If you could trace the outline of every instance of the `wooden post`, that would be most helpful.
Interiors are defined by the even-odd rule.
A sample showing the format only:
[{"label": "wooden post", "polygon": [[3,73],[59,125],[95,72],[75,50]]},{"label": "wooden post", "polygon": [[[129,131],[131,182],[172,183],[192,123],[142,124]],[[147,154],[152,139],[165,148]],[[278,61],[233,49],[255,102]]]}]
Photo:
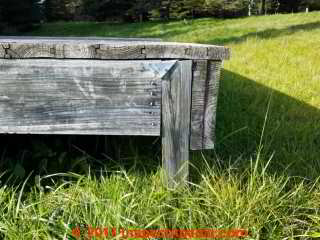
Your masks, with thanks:
[{"label": "wooden post", "polygon": [[192,71],[192,63],[191,59],[186,61],[179,61],[171,70],[162,81],[162,161],[169,187],[172,188],[186,181],[188,177],[189,168],[188,164],[189,160],[190,123],[191,113],[191,93]]},{"label": "wooden post", "polygon": [[220,75],[220,71],[222,63],[221,61],[194,60],[193,63],[192,97],[191,122],[191,126],[190,149],[195,150],[214,149],[215,143],[215,129],[216,115],[218,91]]}]

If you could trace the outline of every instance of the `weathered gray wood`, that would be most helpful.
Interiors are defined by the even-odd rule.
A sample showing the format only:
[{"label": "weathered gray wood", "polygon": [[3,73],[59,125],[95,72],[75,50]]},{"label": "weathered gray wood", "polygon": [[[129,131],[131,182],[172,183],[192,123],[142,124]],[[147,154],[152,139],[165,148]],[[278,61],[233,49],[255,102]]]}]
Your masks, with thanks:
[{"label": "weathered gray wood", "polygon": [[207,78],[208,60],[197,60],[193,62],[193,70],[192,93],[192,100],[191,121],[191,125],[190,148],[192,150],[201,150],[203,146],[204,124],[205,103],[206,101],[206,86]]},{"label": "weathered gray wood", "polygon": [[100,59],[154,59],[158,58],[167,59],[206,59],[219,60],[228,59],[230,56],[229,49],[219,46],[199,44],[175,43],[155,41],[145,40],[147,39],[123,40],[120,41],[100,38],[36,38],[2,37],[0,40],[0,44],[4,44],[9,45],[7,52],[9,58],[36,58],[40,57],[47,58],[77,58]]},{"label": "weathered gray wood", "polygon": [[0,133],[61,134],[120,135],[150,135],[159,136],[162,132],[162,160],[169,186],[174,187],[188,179],[189,150],[214,149],[216,112],[221,62],[231,56],[228,48],[210,45],[162,42],[158,40],[142,39],[93,38],[0,37]]},{"label": "weathered gray wood", "polygon": [[187,59],[191,58],[207,59],[208,57],[207,52],[208,54],[208,50],[206,47],[193,45],[195,46],[187,45],[183,46],[175,44],[167,45],[163,45],[157,44],[159,45],[146,45],[145,48],[146,57],[149,58],[155,58],[153,59],[160,58],[179,59],[183,58]]},{"label": "weathered gray wood", "polygon": [[202,149],[213,149],[215,146],[215,137],[216,119],[218,96],[219,87],[221,70],[221,66],[222,62],[220,61],[208,61],[208,76],[206,88],[207,90],[206,99],[205,101],[206,105],[204,115],[204,127],[203,142]]},{"label": "weathered gray wood", "polygon": [[0,46],[0,58],[5,58],[5,49],[2,47],[4,46]]},{"label": "weathered gray wood", "polygon": [[185,61],[179,61],[171,71],[167,74],[162,83],[162,160],[169,186],[169,187],[173,187],[179,183],[183,183],[188,178],[189,150],[190,128],[191,95],[192,67],[192,61],[187,60]]},{"label": "weathered gray wood", "polygon": [[190,149],[192,150],[213,149],[215,145],[215,126],[216,114],[218,91],[219,85],[220,73],[221,61],[212,61],[198,60],[194,62],[193,69],[192,98],[191,126]]},{"label": "weathered gray wood", "polygon": [[176,61],[108,61],[84,60],[59,60],[37,59],[10,60],[0,59],[0,132],[5,133],[61,134],[138,135],[160,135],[161,81],[163,77]]},{"label": "weathered gray wood", "polygon": [[[228,59],[230,55],[229,49],[222,47],[209,45],[161,42],[157,39],[136,39],[104,38],[88,37],[90,38],[58,37],[0,37],[0,58],[24,59],[25,58],[35,59],[40,58],[63,59],[115,59],[119,60],[123,59],[130,60],[157,59],[191,59],[195,62],[194,67],[192,89],[191,133],[190,142],[190,146],[191,150],[210,149],[214,148],[214,135],[217,93],[220,69],[220,65],[223,59]],[[74,87],[73,82],[62,81],[58,81],[60,88],[59,94],[54,89],[36,93],[39,99],[53,99],[61,94],[65,97],[67,92],[72,94],[74,100],[83,98],[83,93]],[[97,88],[95,94],[99,96],[105,96],[107,92],[102,89],[114,89],[109,83],[100,83],[101,87]],[[19,84],[12,81],[10,83],[2,81],[2,89],[11,89],[14,85]],[[135,101],[145,105],[145,98],[140,98],[136,96]],[[113,102],[121,102],[122,96],[113,96]],[[27,87],[25,91],[25,96],[28,96]],[[132,81],[140,81],[136,79],[132,76]],[[137,89],[132,88],[133,93],[137,91]],[[29,91],[30,96],[35,92]],[[33,83],[38,84],[34,78]],[[55,84],[51,82],[47,86]],[[208,61],[214,60],[208,64]]]},{"label": "weathered gray wood", "polygon": [[230,50],[229,48],[222,47],[222,48],[218,50],[211,47],[208,47],[208,60],[220,60],[230,59],[231,55]]},{"label": "weathered gray wood", "polygon": [[121,45],[117,46],[117,45],[112,46],[104,45],[101,44],[97,46],[95,58],[102,59],[145,59],[146,55],[143,51],[145,47],[144,45],[135,45],[131,46]]}]

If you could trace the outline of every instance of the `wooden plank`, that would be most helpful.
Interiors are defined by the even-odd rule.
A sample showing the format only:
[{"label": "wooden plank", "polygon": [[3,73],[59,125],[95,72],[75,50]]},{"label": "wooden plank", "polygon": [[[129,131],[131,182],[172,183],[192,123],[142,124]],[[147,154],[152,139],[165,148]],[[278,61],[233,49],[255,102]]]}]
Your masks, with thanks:
[{"label": "wooden plank", "polygon": [[100,59],[145,59],[146,57],[144,50],[145,46],[141,44],[142,45],[136,45],[132,46],[122,45],[117,46],[117,45],[112,46],[104,45],[100,44],[97,48],[96,50],[96,54],[95,58]]},{"label": "wooden plank", "polygon": [[55,44],[37,43],[25,43],[21,44],[10,44],[7,52],[11,59],[37,58],[57,58],[59,59],[64,58],[87,59],[91,59],[95,58],[96,50],[95,45],[80,44],[74,45],[66,45],[59,43]]},{"label": "wooden plank", "polygon": [[208,47],[208,52],[207,59],[210,60],[219,60],[230,59],[231,55],[230,49],[228,48],[224,48],[224,47],[219,49],[217,48],[212,47]]},{"label": "wooden plank", "polygon": [[156,45],[146,45],[145,48],[146,58],[154,59],[158,58],[171,59],[207,59],[207,55],[208,51],[206,47],[199,46],[185,45],[171,44],[167,44],[163,45],[160,44]]},{"label": "wooden plank", "polygon": [[19,44],[15,45],[9,44],[7,51],[7,53],[10,57],[11,58],[15,59],[20,58],[44,58],[46,57],[51,58],[55,57],[55,52],[52,51],[55,47],[54,45],[38,44]]},{"label": "wooden plank", "polygon": [[0,45],[0,58],[5,58],[5,52],[6,54],[4,46]]},{"label": "wooden plank", "polygon": [[192,100],[191,121],[191,125],[190,148],[192,150],[201,150],[203,146],[204,122],[204,115],[206,96],[207,69],[208,67],[207,60],[196,60],[193,64],[193,70],[192,93]]},{"label": "wooden plank", "polygon": [[125,45],[111,45],[89,44],[82,43],[80,44],[68,44],[58,43],[54,44],[40,43],[41,44],[24,43],[22,44],[18,43],[16,44],[10,44],[8,51],[9,57],[14,59],[35,58],[52,58],[79,59],[107,59],[111,60],[118,59],[146,59],[144,52],[143,54],[144,45],[133,45],[129,46]]},{"label": "wooden plank", "polygon": [[[160,90],[157,82],[166,71],[164,67],[170,67],[170,64],[160,63],[150,64],[146,62],[133,63],[125,61],[119,62],[113,62],[77,60],[36,60],[0,60],[0,96],[6,97],[12,99],[23,97],[24,98],[31,98],[36,95],[38,100],[54,100],[58,98],[62,98],[66,100],[85,99],[104,99],[109,101],[116,106],[120,104],[123,98],[129,100],[134,97],[132,104],[140,104],[148,93],[150,98],[159,98],[160,94]],[[158,65],[164,69],[154,69]],[[112,99],[108,96],[112,93]],[[129,92],[133,96],[128,96]],[[154,80],[153,84],[149,83]],[[120,88],[120,92],[116,93]]]},{"label": "wooden plank", "polygon": [[193,71],[192,96],[191,130],[190,145],[190,149],[192,150],[213,149],[215,145],[215,127],[216,113],[218,93],[220,74],[221,61],[212,61],[198,60],[194,62]]},{"label": "wooden plank", "polygon": [[219,86],[220,80],[221,67],[222,61],[208,61],[208,75],[206,100],[205,101],[206,105],[204,113],[204,125],[203,144],[202,149],[213,149],[215,146],[215,138],[216,118],[217,106]]},{"label": "wooden plank", "polygon": [[162,160],[168,182],[168,187],[174,187],[178,184],[183,183],[188,178],[189,150],[190,126],[191,87],[192,73],[192,61],[189,60],[185,61],[179,61],[174,68],[172,68],[170,72],[162,81]]},{"label": "wooden plank", "polygon": [[156,136],[160,136],[160,110],[155,108],[137,109],[108,109],[104,106],[107,101],[81,101],[72,101],[65,103],[47,102],[19,104],[10,102],[5,106],[1,103],[0,111],[4,116],[0,118],[0,133],[6,133],[33,134],[69,134],[92,135],[135,135]]},{"label": "wooden plank", "polygon": [[161,80],[176,61],[107,61],[85,60],[59,60],[37,59],[9,60],[1,59],[0,64],[0,133],[63,134],[122,135],[160,135]]},{"label": "wooden plank", "polygon": [[208,59],[219,60],[228,59],[230,55],[229,49],[219,46],[201,44],[179,43],[153,41],[144,39],[128,40],[113,40],[101,38],[34,38],[14,37],[16,38],[9,37],[5,38],[3,36],[0,40],[0,44],[5,44],[9,45],[8,53],[10,58],[36,58],[40,57],[47,58],[71,58],[102,59],[158,59]]}]

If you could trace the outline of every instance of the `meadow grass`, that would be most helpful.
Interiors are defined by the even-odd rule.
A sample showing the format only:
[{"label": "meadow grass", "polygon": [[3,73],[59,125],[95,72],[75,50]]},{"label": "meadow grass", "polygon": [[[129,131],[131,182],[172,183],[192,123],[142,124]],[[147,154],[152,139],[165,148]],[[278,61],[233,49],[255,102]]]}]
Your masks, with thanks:
[{"label": "meadow grass", "polygon": [[[217,117],[217,145],[215,150],[192,154],[191,182],[188,187],[172,190],[166,189],[161,179],[162,173],[159,153],[153,156],[154,148],[146,151],[132,139],[126,148],[126,156],[112,162],[107,156],[97,159],[84,152],[74,158],[68,155],[68,149],[63,147],[49,149],[41,143],[36,143],[28,157],[48,168],[54,164],[61,164],[61,171],[74,173],[50,175],[39,174],[27,176],[25,154],[20,154],[18,159],[9,159],[3,149],[2,160],[7,162],[11,160],[19,162],[1,177],[0,194],[0,235],[7,239],[63,239],[70,231],[68,224],[86,224],[103,227],[164,228],[214,228],[225,229],[242,228],[250,230],[251,236],[247,239],[308,239],[320,233],[320,186],[319,182],[320,160],[320,44],[320,12],[306,14],[295,14],[264,16],[227,20],[203,19],[183,21],[118,24],[78,22],[72,23],[61,22],[48,24],[27,35],[44,36],[99,36],[122,37],[155,37],[170,41],[205,43],[223,45],[231,48],[232,58],[224,63],[220,88]],[[90,163],[99,161],[101,169]],[[21,176],[12,185],[15,175]],[[150,145],[148,140],[140,145]],[[66,168],[65,162],[71,163]],[[155,148],[159,150],[159,143]]]}]

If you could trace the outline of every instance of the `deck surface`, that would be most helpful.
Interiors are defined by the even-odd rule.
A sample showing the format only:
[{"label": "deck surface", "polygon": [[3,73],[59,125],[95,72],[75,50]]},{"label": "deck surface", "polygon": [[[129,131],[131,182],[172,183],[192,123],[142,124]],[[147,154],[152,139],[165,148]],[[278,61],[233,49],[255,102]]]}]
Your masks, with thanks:
[{"label": "deck surface", "polygon": [[230,55],[229,49],[222,46],[188,43],[164,42],[159,39],[135,38],[111,38],[89,37],[8,37],[2,36],[0,39],[0,58],[34,58],[38,57],[51,58],[72,58],[117,59],[194,59],[219,60],[228,59]]}]

